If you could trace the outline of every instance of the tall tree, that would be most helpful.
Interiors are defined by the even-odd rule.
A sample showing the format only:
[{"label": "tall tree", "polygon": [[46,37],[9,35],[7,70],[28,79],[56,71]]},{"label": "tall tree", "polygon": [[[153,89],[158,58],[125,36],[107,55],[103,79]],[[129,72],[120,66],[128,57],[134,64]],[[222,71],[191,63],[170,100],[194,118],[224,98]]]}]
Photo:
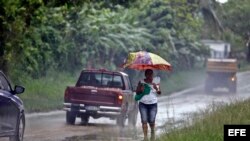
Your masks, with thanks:
[{"label": "tall tree", "polygon": [[186,0],[189,2],[187,3],[196,4],[198,5],[198,9],[196,9],[195,13],[201,13],[202,16],[204,20],[204,27],[202,31],[202,38],[208,38],[221,39],[223,38],[222,34],[224,30],[224,28],[221,22],[216,13],[214,8],[218,3],[214,0]]},{"label": "tall tree", "polygon": [[229,30],[234,32],[235,34],[241,36],[245,45],[245,49],[247,57],[247,59],[250,63],[250,13],[250,1],[248,0],[239,0],[241,1],[228,0],[228,2],[222,5],[221,13],[221,18],[223,22],[223,25]]}]

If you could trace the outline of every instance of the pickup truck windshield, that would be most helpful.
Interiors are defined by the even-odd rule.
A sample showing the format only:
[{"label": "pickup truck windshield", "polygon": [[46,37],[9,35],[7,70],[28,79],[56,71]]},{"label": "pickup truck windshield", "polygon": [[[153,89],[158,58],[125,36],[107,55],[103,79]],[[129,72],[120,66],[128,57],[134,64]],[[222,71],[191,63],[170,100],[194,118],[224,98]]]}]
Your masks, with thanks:
[{"label": "pickup truck windshield", "polygon": [[99,86],[108,87],[119,88],[123,89],[124,88],[124,84],[121,75],[113,74],[98,73],[94,72],[86,72],[82,73],[78,81],[77,86]]}]

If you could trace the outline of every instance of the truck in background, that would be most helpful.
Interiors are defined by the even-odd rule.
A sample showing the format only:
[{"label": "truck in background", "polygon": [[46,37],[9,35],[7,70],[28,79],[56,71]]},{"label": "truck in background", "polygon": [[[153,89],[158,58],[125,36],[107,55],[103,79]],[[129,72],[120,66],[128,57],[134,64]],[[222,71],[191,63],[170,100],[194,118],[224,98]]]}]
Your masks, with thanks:
[{"label": "truck in background", "polygon": [[206,64],[206,71],[205,88],[204,88],[206,93],[211,93],[217,88],[227,88],[228,92],[231,93],[236,93],[237,91],[237,78],[236,74],[238,70],[237,59],[232,57],[231,50],[231,45],[228,43],[223,41],[211,40],[202,40],[203,44],[209,47],[210,51],[210,57],[207,59]]}]

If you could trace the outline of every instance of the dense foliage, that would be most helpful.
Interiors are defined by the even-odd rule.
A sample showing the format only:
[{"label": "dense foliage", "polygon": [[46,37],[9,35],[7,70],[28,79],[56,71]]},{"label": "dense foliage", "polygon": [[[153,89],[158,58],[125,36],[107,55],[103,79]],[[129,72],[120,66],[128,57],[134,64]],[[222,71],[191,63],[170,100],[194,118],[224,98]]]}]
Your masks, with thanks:
[{"label": "dense foliage", "polygon": [[156,53],[160,55],[171,63],[176,71],[183,69],[189,69],[195,67],[196,60],[201,60],[207,53],[206,48],[201,46],[200,42],[203,20],[199,12],[203,8],[197,1],[173,0],[160,0],[156,1],[150,0],[146,0],[142,2],[129,0],[108,0],[102,1],[98,0],[94,1],[68,0],[54,0],[50,1],[46,0],[0,0],[0,30],[2,34],[0,36],[0,66],[2,70],[16,76],[23,72],[30,76],[37,78],[45,76],[49,70],[64,71],[73,72],[86,67],[117,69],[123,62],[128,53],[132,51],[146,50]]},{"label": "dense foliage", "polygon": [[235,33],[243,37],[245,37],[250,31],[250,14],[249,16],[250,8],[250,1],[248,0],[243,0],[239,1],[229,0],[228,3],[225,3],[222,8],[223,8],[221,19],[222,19],[224,24],[226,28],[228,28],[234,32]]},{"label": "dense foliage", "polygon": [[224,27],[225,31],[224,35],[224,39],[232,43],[233,48],[235,52],[239,55],[247,51],[246,47],[246,43],[250,41],[250,18],[249,14],[250,10],[250,1],[248,0],[235,1],[233,0],[228,0],[228,2],[221,5],[214,6],[217,11],[219,17]]}]

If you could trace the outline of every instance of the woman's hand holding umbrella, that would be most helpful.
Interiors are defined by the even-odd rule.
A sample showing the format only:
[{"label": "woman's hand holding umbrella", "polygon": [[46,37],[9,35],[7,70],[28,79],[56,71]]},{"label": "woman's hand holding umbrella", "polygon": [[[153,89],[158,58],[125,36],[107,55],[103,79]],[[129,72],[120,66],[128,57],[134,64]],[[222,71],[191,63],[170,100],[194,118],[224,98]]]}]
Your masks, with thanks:
[{"label": "woman's hand holding umbrella", "polygon": [[144,85],[139,81],[137,86],[136,93],[142,93],[144,90]]}]

